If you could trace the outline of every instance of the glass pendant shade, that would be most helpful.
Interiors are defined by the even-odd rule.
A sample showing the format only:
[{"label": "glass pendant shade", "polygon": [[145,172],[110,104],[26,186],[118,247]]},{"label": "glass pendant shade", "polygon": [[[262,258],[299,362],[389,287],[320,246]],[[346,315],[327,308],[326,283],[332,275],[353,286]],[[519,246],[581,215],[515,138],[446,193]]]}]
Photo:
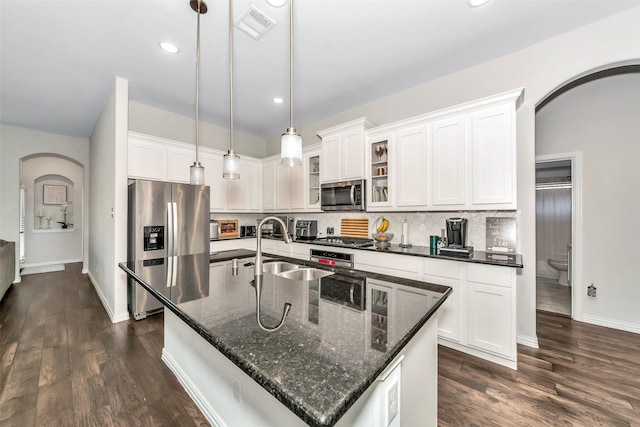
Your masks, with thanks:
[{"label": "glass pendant shade", "polygon": [[233,152],[233,150],[229,150],[227,154],[224,155],[223,160],[223,179],[240,179],[240,159],[238,155]]},{"label": "glass pendant shade", "polygon": [[190,168],[190,183],[193,185],[204,185],[204,168],[199,162],[195,162]]},{"label": "glass pendant shade", "polygon": [[302,165],[302,139],[300,135],[299,136],[294,128],[288,128],[286,133],[282,134],[281,141],[281,164],[292,167]]}]

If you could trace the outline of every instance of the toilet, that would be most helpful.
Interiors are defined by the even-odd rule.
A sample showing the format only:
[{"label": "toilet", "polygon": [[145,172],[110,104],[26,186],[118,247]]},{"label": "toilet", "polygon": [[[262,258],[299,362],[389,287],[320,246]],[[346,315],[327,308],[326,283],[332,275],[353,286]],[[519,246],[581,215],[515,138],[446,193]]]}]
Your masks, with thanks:
[{"label": "toilet", "polygon": [[568,261],[560,259],[553,259],[549,258],[548,263],[551,267],[559,272],[558,279],[558,284],[562,285],[569,286],[568,277]]}]

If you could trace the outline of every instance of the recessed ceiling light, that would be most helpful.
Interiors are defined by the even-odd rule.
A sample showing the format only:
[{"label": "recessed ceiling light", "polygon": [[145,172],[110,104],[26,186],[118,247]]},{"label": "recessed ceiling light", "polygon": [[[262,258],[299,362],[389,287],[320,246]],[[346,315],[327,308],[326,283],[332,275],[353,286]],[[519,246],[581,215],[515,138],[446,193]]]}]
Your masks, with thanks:
[{"label": "recessed ceiling light", "polygon": [[287,1],[288,0],[266,0],[268,4],[272,6],[273,7],[281,7],[285,5]]},{"label": "recessed ceiling light", "polygon": [[158,43],[159,47],[164,51],[171,54],[175,54],[179,52],[179,50],[177,46],[171,42],[166,41],[162,41]]},{"label": "recessed ceiling light", "polygon": [[487,3],[490,0],[467,0],[468,6],[471,7],[478,7],[483,5]]},{"label": "recessed ceiling light", "polygon": [[274,97],[276,98],[273,98],[273,102],[277,104],[282,104],[284,102],[283,98],[278,97]]}]

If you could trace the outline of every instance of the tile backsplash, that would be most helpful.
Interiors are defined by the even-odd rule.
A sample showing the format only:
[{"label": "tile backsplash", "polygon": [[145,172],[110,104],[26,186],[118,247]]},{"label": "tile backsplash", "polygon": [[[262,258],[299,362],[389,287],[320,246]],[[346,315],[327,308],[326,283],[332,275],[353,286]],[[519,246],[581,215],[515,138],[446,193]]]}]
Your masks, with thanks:
[{"label": "tile backsplash", "polygon": [[[370,229],[378,217],[382,216],[389,220],[390,224],[388,232],[396,234],[391,243],[400,243],[402,230],[402,224],[405,218],[408,223],[408,242],[417,246],[429,246],[429,235],[441,235],[441,230],[445,229],[445,221],[449,218],[466,218],[468,222],[468,240],[467,245],[472,246],[477,250],[484,251],[486,247],[486,217],[516,217],[517,236],[520,237],[520,211],[462,211],[458,212],[392,212],[378,213],[356,212],[332,213],[285,213],[279,214],[293,216],[296,220],[301,219],[317,220],[319,237],[325,237],[327,227],[333,227],[336,235],[340,235],[340,224],[342,218],[368,218]],[[221,214],[211,213],[211,219],[238,219],[240,225],[256,225],[258,219],[271,214]],[[520,253],[520,242],[518,237],[516,251]]]}]

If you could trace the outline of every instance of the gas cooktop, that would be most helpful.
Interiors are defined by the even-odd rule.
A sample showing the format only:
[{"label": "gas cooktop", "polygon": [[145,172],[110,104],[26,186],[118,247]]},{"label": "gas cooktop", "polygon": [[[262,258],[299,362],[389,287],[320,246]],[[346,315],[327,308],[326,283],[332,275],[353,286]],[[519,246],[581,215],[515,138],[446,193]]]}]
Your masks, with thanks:
[{"label": "gas cooktop", "polygon": [[337,236],[327,236],[329,237],[320,238],[310,241],[310,243],[323,244],[333,246],[347,247],[358,248],[362,248],[366,247],[373,246],[374,242],[370,239],[358,238],[345,237]]}]

